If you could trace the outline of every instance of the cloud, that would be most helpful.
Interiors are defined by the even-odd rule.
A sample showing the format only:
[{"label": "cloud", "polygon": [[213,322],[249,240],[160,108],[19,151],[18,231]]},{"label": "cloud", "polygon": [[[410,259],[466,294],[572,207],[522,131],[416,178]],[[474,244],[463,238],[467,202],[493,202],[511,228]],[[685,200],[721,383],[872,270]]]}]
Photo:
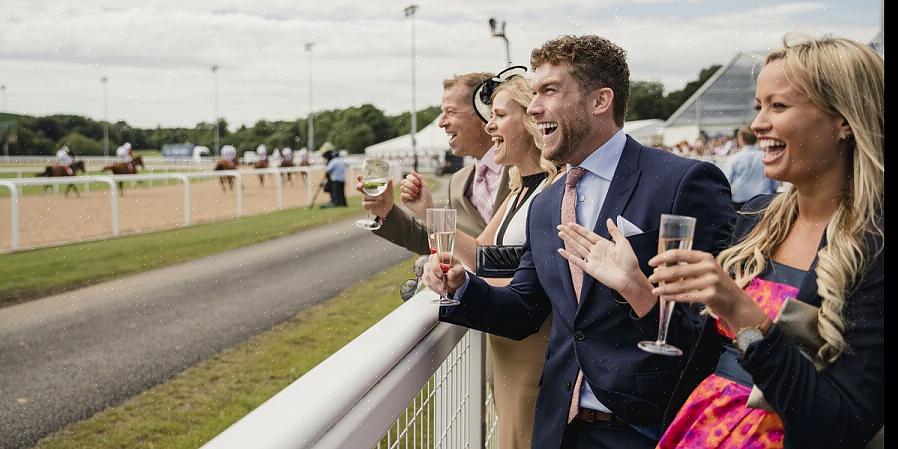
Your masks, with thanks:
[{"label": "cloud", "polygon": [[[9,110],[31,114],[74,113],[102,118],[101,76],[109,76],[110,119],[123,119],[136,126],[174,125],[187,126],[212,119],[213,76],[209,67],[219,65],[220,114],[233,124],[251,124],[260,119],[292,119],[309,114],[309,54],[304,49],[305,42],[315,42],[312,54],[315,110],[371,103],[393,114],[409,109],[411,102],[411,20],[403,16],[403,3],[332,0],[325,3],[293,0],[215,1],[152,0],[125,7],[120,1],[84,0],[79,2],[7,0],[0,5],[0,83],[7,85]],[[513,62],[528,65],[531,49],[560,34],[600,34],[627,48],[633,78],[662,81],[668,90],[680,88],[710,64],[725,64],[739,50],[767,50],[779,45],[785,32],[833,33],[861,40],[871,39],[879,28],[879,4],[870,0],[844,7],[838,2],[756,2],[592,1],[558,0],[547,9],[545,1],[525,0],[502,2],[421,0],[415,18],[417,107],[439,104],[441,80],[455,73],[478,70],[498,70],[504,66],[504,42],[491,36],[486,22],[491,16],[505,21]]]}]

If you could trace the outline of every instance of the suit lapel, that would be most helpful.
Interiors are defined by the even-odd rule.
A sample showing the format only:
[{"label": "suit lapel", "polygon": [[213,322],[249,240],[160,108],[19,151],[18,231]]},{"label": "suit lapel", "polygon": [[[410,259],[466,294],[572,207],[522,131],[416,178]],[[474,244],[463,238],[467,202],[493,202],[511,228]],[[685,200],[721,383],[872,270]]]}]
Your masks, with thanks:
[{"label": "suit lapel", "polygon": [[[632,196],[642,172],[638,168],[638,161],[641,150],[641,145],[627,135],[627,140],[611,182],[593,231],[604,238],[610,238],[606,224],[606,219],[611,218],[615,221],[617,216],[622,214]],[[597,281],[591,276],[585,274],[581,294],[581,299],[578,309],[578,313],[591,298],[591,291]]]}]

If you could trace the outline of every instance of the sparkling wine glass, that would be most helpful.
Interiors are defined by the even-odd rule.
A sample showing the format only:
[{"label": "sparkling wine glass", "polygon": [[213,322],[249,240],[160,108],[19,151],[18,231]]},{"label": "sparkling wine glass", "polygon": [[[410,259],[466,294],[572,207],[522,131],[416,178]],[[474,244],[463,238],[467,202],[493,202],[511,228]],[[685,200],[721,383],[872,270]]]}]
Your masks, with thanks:
[{"label": "sparkling wine glass", "polygon": [[[431,213],[427,217],[431,218],[433,226],[432,233],[430,227],[428,230],[429,235],[432,235],[432,250],[439,261],[441,270],[445,273],[448,272],[452,262],[456,232],[457,211],[453,209],[427,209]],[[459,301],[450,298],[444,294],[441,294],[438,304],[445,306],[458,305]]]},{"label": "sparkling wine glass", "polygon": [[[365,159],[362,171],[362,189],[366,195],[375,197],[383,194],[386,190],[389,179],[389,164],[385,161],[381,159]],[[372,219],[370,209],[366,218],[355,221],[355,226],[369,230],[378,230],[381,226],[379,221]]]},{"label": "sparkling wine glass", "polygon": [[[658,254],[674,249],[684,249],[688,250],[692,248],[696,219],[692,217],[666,214],[662,214],[660,221]],[[642,341],[638,343],[638,348],[651,353],[668,356],[682,356],[682,350],[666,342],[669,323],[676,303],[667,299],[663,296],[659,296],[659,302],[660,316],[658,337],[657,341]]]}]

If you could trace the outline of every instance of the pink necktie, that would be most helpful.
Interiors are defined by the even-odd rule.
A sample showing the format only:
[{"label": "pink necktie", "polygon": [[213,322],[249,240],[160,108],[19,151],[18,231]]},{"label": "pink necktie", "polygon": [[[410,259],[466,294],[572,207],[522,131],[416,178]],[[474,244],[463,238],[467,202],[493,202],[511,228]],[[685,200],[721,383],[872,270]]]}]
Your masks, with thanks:
[{"label": "pink necktie", "polygon": [[[580,167],[574,167],[569,170],[565,183],[565,189],[561,209],[561,224],[577,223],[576,208],[577,193],[576,188],[579,181],[583,175],[588,171]],[[583,377],[583,371],[579,370],[574,386],[569,410],[568,423],[572,421],[579,411],[579,394]],[[571,278],[578,303],[579,304],[583,280],[583,272],[580,268],[573,264],[569,263]]]},{"label": "pink necktie", "polygon": [[473,203],[480,213],[486,222],[489,222],[492,214],[492,207],[493,197],[492,192],[487,175],[489,168],[486,164],[482,164],[478,167],[473,184]]}]

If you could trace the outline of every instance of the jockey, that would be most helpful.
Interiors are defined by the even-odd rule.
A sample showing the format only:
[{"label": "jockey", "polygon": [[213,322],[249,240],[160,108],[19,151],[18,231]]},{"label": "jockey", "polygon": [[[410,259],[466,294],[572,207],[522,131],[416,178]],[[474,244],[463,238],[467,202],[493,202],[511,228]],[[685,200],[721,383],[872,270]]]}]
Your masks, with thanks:
[{"label": "jockey", "polygon": [[236,147],[229,145],[222,146],[220,151],[222,159],[236,164],[236,158],[237,152]]},{"label": "jockey", "polygon": [[256,149],[257,159],[260,161],[267,161],[267,147],[263,144],[259,144]]},{"label": "jockey", "polygon": [[71,165],[74,161],[70,154],[70,150],[67,145],[63,145],[56,153],[57,161],[58,165],[64,167],[70,176],[74,174]]},{"label": "jockey", "polygon": [[117,157],[123,162],[127,164],[129,171],[133,171],[132,161],[133,157],[133,151],[130,143],[126,141],[123,145],[117,148],[116,153]]},{"label": "jockey", "polygon": [[308,166],[310,165],[310,161],[309,152],[307,148],[303,147],[298,152],[298,156],[299,154],[300,161],[299,165],[302,166]]},{"label": "jockey", "polygon": [[281,153],[283,161],[292,165],[293,163],[293,152],[291,148],[290,147],[286,147],[281,150]]},{"label": "jockey", "polygon": [[281,158],[281,154],[279,149],[278,148],[274,148],[271,154],[271,166],[276,167],[280,165]]}]

